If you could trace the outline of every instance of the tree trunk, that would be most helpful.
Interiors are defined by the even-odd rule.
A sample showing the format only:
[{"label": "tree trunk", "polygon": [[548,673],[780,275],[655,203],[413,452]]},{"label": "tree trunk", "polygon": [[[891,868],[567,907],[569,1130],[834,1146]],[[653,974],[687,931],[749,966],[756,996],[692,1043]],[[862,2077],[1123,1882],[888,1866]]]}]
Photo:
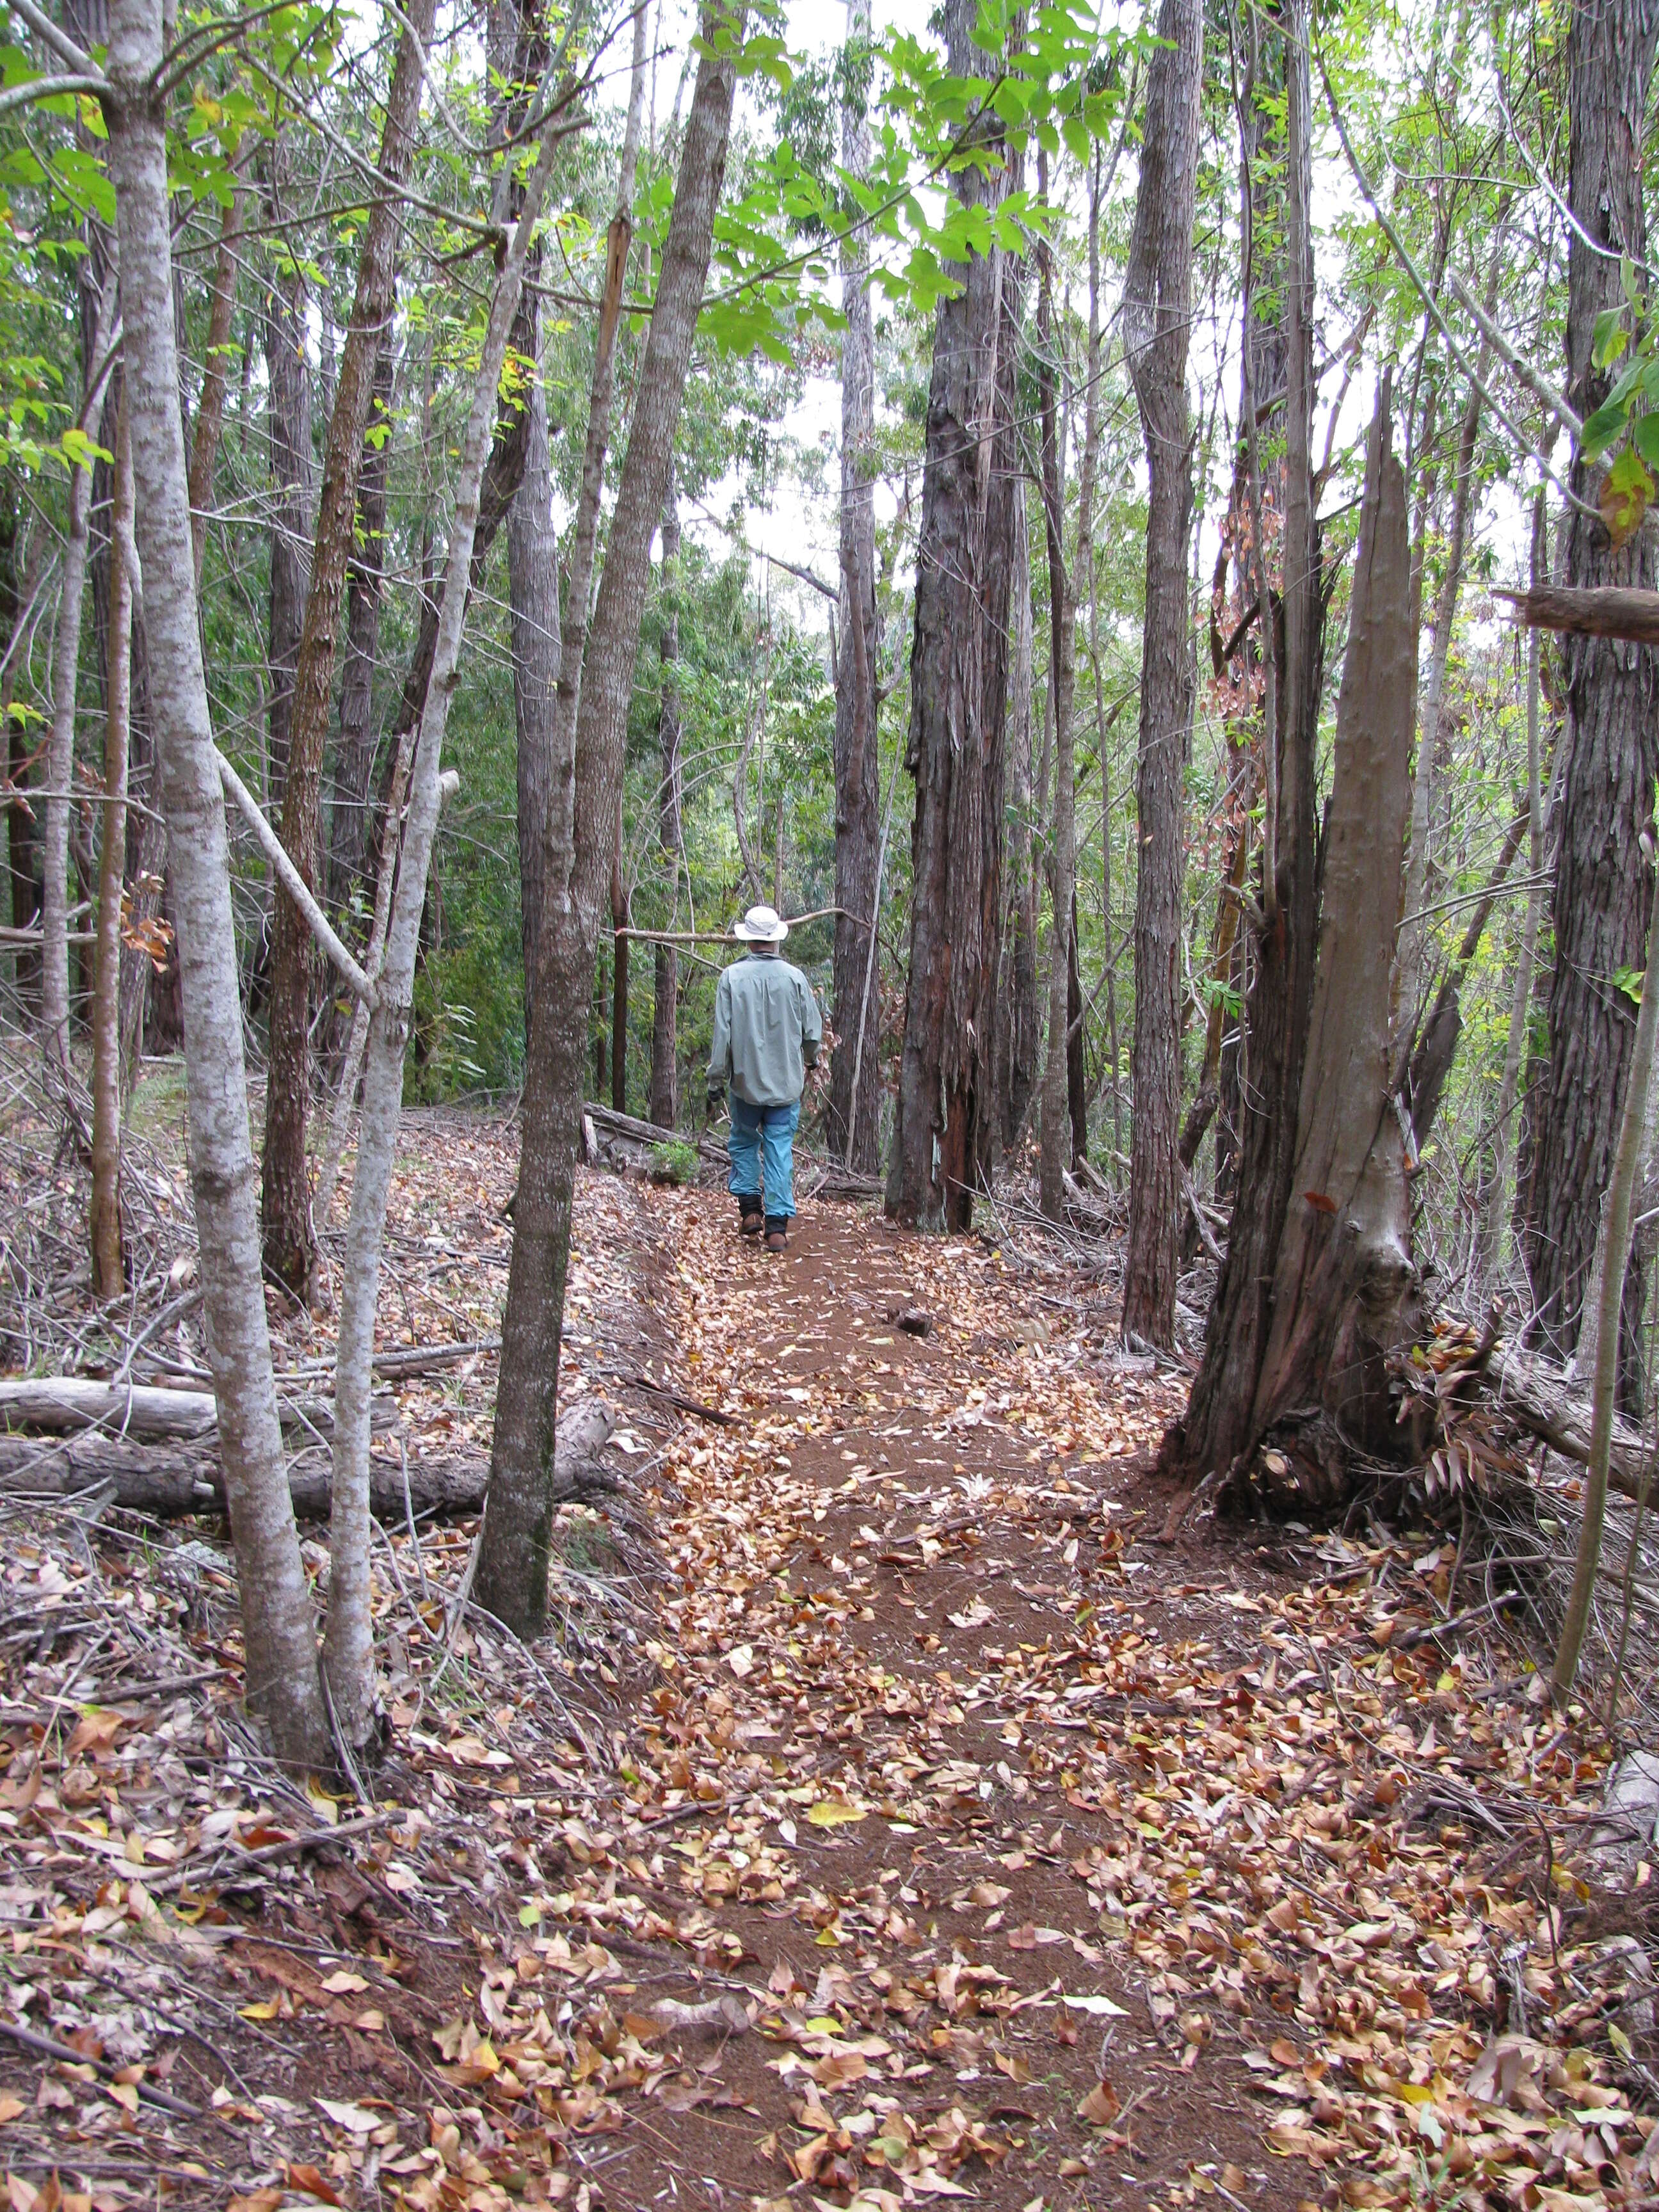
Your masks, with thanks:
[{"label": "tree trunk", "polygon": [[235,301],[239,244],[247,194],[239,186],[223,211],[210,302],[202,387],[191,445],[188,488],[191,504],[193,560],[198,592],[199,596],[212,499],[213,476],[222,435],[230,337]]},{"label": "tree trunk", "polygon": [[[874,426],[874,343],[867,240],[850,231],[842,244],[842,395],[839,636],[836,664],[836,915],[833,978],[834,1024],[840,1042],[832,1058],[825,1133],[830,1152],[858,1172],[877,1170],[879,1121],[878,1054],[854,1052],[854,1039],[871,1018],[865,987],[875,988],[869,953],[875,919],[880,818],[878,675],[880,639],[876,568],[874,483],[878,466]],[[853,178],[867,178],[872,156],[864,80],[870,64],[869,0],[848,0],[846,66],[842,117],[842,166]],[[857,1060],[860,1095],[854,1106],[851,1087]],[[850,1122],[857,1157],[847,1150]]]},{"label": "tree trunk", "polygon": [[[284,229],[267,295],[264,331],[268,377],[268,465],[271,491],[268,644],[268,748],[266,805],[274,815],[284,811],[296,673],[308,584],[313,529],[313,457],[311,382],[307,349],[310,296],[300,238]],[[288,225],[295,218],[298,188],[292,127],[280,131],[270,146],[268,209],[273,224]]]},{"label": "tree trunk", "polygon": [[[82,620],[89,537],[91,470],[77,465],[70,471],[68,519],[52,665],[52,716],[45,757],[42,926],[41,1040],[46,1066],[67,1101],[70,1065],[70,994],[68,931],[69,849]],[[81,422],[89,424],[96,414],[115,318],[115,280],[112,272],[105,279],[83,374],[88,380],[81,411]]]},{"label": "tree trunk", "polygon": [[1281,594],[1274,600],[1275,714],[1268,738],[1277,802],[1271,890],[1265,877],[1269,857],[1264,841],[1262,894],[1273,916],[1259,934],[1244,1026],[1249,1080],[1240,1085],[1241,1140],[1231,1230],[1207,1328],[1203,1358],[1183,1419],[1164,1437],[1162,1465],[1189,1480],[1224,1474],[1255,1440],[1255,1404],[1272,1311],[1269,1293],[1291,1194],[1297,1122],[1312,994],[1317,922],[1316,898],[1316,750],[1322,678],[1321,557],[1311,501],[1311,325],[1313,274],[1309,226],[1308,60],[1303,0],[1290,0],[1283,41],[1288,145],[1283,164],[1287,247],[1279,295],[1285,322],[1285,459]]},{"label": "tree trunk", "polygon": [[[960,289],[938,305],[927,425],[921,520],[917,553],[908,766],[915,781],[908,973],[887,1211],[904,1225],[964,1231],[989,1161],[994,1107],[992,1003],[998,978],[1000,894],[1000,855],[1008,589],[1012,580],[1015,466],[998,467],[999,453],[1012,440],[1016,295],[1013,265],[1000,248],[954,266]],[[972,132],[983,163],[957,171],[953,186],[964,206],[993,209],[1012,183],[1012,167],[1000,121],[988,107]],[[971,42],[972,0],[946,0],[946,36],[952,73],[972,76],[984,60]]]},{"label": "tree trunk", "polygon": [[309,1594],[297,1540],[276,1407],[259,1258],[225,819],[202,660],[175,342],[164,101],[155,88],[162,58],[161,9],[156,0],[111,0],[109,75],[113,89],[104,101],[118,224],[136,532],[143,574],[157,749],[171,843],[187,1048],[185,1065],[190,1163],[204,1287],[206,1338],[240,1589],[249,1703],[270,1726],[278,1757],[293,1767],[322,1767],[330,1757]]},{"label": "tree trunk", "polygon": [[[1553,897],[1554,966],[1549,995],[1549,1067],[1532,1110],[1532,1155],[1524,1250],[1536,1316],[1530,1334],[1564,1359],[1577,1343],[1584,1286],[1596,1242],[1601,1197],[1609,1182],[1636,1029],[1636,1008],[1607,979],[1643,964],[1653,884],[1638,842],[1651,823],[1659,700],[1653,651],[1629,643],[1572,635],[1565,643],[1566,748]],[[1574,8],[1569,33],[1571,149],[1567,343],[1568,398],[1583,420],[1605,397],[1611,376],[1591,360],[1595,318],[1602,309],[1621,306],[1620,254],[1641,267],[1648,253],[1641,151],[1659,16],[1654,0],[1607,0],[1605,6]],[[1601,521],[1575,511],[1566,520],[1566,582],[1571,588],[1655,586],[1653,531],[1640,529],[1616,552]],[[1575,455],[1571,485],[1594,506],[1599,476]]]},{"label": "tree trunk", "polygon": [[1023,495],[1016,503],[1014,522],[1012,635],[1008,763],[1010,837],[1008,918],[1004,988],[998,993],[999,1065],[1003,1147],[1011,1152],[1019,1142],[1036,1085],[1041,1037],[1037,969],[1038,883],[1034,857],[1033,626],[1027,513]]},{"label": "tree trunk", "polygon": [[1323,836],[1317,971],[1304,1066],[1291,1186],[1269,1296],[1269,1319],[1250,1424],[1257,1441],[1284,1419],[1295,1479],[1306,1503],[1326,1506],[1346,1487],[1346,1446],[1384,1453],[1399,1437],[1385,1363],[1416,1331],[1405,1139],[1394,1105],[1389,946],[1400,910],[1411,792],[1410,751],[1415,712],[1416,645],[1405,473],[1392,453],[1386,386],[1370,435],[1335,748],[1334,777]]},{"label": "tree trunk", "polygon": [[441,753],[459,662],[477,527],[502,371],[520,311],[526,268],[562,131],[560,106],[554,104],[540,132],[536,159],[509,229],[515,165],[504,163],[498,174],[490,220],[508,238],[495,281],[457,477],[441,613],[410,775],[410,794],[401,862],[367,1048],[362,1111],[343,1279],[336,1374],[330,1589],[325,1664],[337,1723],[353,1746],[366,1741],[373,1723],[374,1656],[369,1564],[369,1438],[373,1341],[387,1194],[400,1113],[416,953],[442,789]]},{"label": "tree trunk", "polygon": [[[1047,1047],[1040,1120],[1040,1206],[1047,1219],[1064,1218],[1066,1172],[1072,1163],[1069,1102],[1069,987],[1073,962],[1073,933],[1075,918],[1075,782],[1073,716],[1075,681],[1075,611],[1064,550],[1065,491],[1056,401],[1057,335],[1054,314],[1052,251],[1045,238],[1037,246],[1039,283],[1036,348],[1041,423],[1041,477],[1048,568],[1055,760],[1054,801],[1048,869],[1052,915]],[[1039,154],[1039,197],[1047,198],[1047,156]],[[1091,558],[1091,550],[1080,530],[1079,556]]]},{"label": "tree trunk", "polygon": [[1123,299],[1126,344],[1141,420],[1150,478],[1137,795],[1138,836],[1129,1224],[1122,1311],[1124,1341],[1173,1348],[1182,1182],[1178,1152],[1180,1097],[1180,968],[1184,847],[1183,785],[1194,699],[1189,631],[1188,575],[1193,495],[1186,384],[1202,48],[1202,10],[1197,0],[1162,0],[1158,47],[1150,64],[1141,174]]},{"label": "tree trunk", "polygon": [[544,898],[548,826],[553,781],[554,717],[561,652],[557,534],[552,514],[552,480],[544,392],[538,371],[532,378],[526,408],[529,417],[523,481],[509,513],[507,556],[516,737],[517,826],[526,1036],[532,1002],[531,988]]},{"label": "tree trunk", "polygon": [[613,933],[611,1036],[611,1103],[614,1110],[623,1114],[628,1111],[627,1078],[629,1037],[629,939],[625,933],[629,926],[629,905],[623,872],[622,792],[618,787],[611,890],[611,915]]},{"label": "tree trunk", "polygon": [[329,907],[343,921],[364,884],[377,739],[374,713],[384,576],[387,474],[396,355],[388,337],[380,353],[358,483],[357,523],[348,575],[346,639],[340,688],[339,725],[330,824]]},{"label": "tree trunk", "polygon": [[92,1030],[92,1177],[90,1238],[94,1294],[106,1300],[118,1296],[125,1286],[120,1197],[121,1131],[120,967],[128,759],[132,580],[124,551],[133,519],[132,463],[125,384],[118,405],[114,459],[106,702],[105,762]]},{"label": "tree trunk", "polygon": [[476,1586],[481,1602],[524,1637],[533,1636],[545,1618],[552,1514],[550,1474],[574,1169],[579,1141],[596,952],[652,543],[670,486],[673,443],[710,255],[714,220],[723,180],[743,18],[741,9],[708,9],[703,15],[704,37],[602,577],[586,659],[571,773],[570,837],[550,867],[524,1103],[524,1128],[489,1494]]},{"label": "tree trunk", "polygon": [[[1507,1164],[1513,1146],[1510,1125],[1516,1111],[1528,1006],[1532,996],[1538,930],[1543,900],[1544,847],[1540,750],[1540,643],[1535,630],[1528,635],[1527,666],[1528,819],[1530,882],[1516,958],[1505,1048],[1491,1147],[1485,1162],[1480,1195],[1474,1273],[1475,1310],[1484,1311],[1499,1272],[1507,1200]],[[1535,588],[1545,580],[1546,500],[1540,485],[1534,500],[1531,551],[1531,579]]]},{"label": "tree trunk", "polygon": [[[663,610],[659,647],[659,832],[664,855],[673,872],[675,910],[684,858],[682,732],[678,671],[678,595],[680,530],[674,494],[671,487],[661,523]],[[649,1118],[659,1126],[672,1129],[678,1123],[678,953],[672,944],[655,947],[653,1039]]]},{"label": "tree trunk", "polygon": [[[380,151],[380,186],[370,204],[326,440],[322,480],[300,635],[295,646],[280,821],[283,845],[308,889],[319,887],[322,768],[331,705],[337,627],[354,539],[358,483],[379,358],[386,342],[395,301],[396,252],[402,223],[398,190],[412,165],[423,73],[422,48],[430,36],[436,0],[412,0],[413,15],[398,40]],[[262,1194],[263,1255],[267,1272],[310,1306],[316,1300],[318,1262],[307,1150],[311,1088],[310,1030],[314,947],[309,927],[288,893],[276,886],[269,1008],[269,1054]],[[308,398],[303,416],[307,481],[310,460]],[[276,642],[276,564],[273,548],[273,647]],[[301,357],[299,385],[308,393],[308,377]],[[292,403],[284,396],[281,413],[288,418]]]},{"label": "tree trunk", "polygon": [[1067,1109],[1071,1127],[1069,1166],[1074,1173],[1088,1152],[1088,1101],[1084,1033],[1084,1012],[1079,961],[1079,908],[1074,871],[1069,939],[1066,1031],[1066,1079]]}]

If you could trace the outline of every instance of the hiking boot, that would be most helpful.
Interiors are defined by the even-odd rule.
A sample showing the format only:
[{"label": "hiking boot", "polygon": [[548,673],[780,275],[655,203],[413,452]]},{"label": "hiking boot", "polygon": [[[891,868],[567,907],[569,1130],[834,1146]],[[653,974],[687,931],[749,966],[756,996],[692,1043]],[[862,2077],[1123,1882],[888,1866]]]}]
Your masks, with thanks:
[{"label": "hiking boot", "polygon": [[740,1212],[739,1233],[745,1237],[756,1237],[761,1233],[763,1224],[762,1205],[758,1199],[740,1198],[739,1202]]},{"label": "hiking boot", "polygon": [[787,1218],[780,1217],[769,1217],[766,1221],[765,1245],[769,1251],[781,1252],[787,1248]]}]

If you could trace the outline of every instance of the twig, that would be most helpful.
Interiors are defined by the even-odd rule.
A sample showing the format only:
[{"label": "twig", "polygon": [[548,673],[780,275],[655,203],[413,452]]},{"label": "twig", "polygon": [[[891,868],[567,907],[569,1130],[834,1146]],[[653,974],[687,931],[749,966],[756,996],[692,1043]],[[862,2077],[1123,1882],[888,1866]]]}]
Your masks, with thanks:
[{"label": "twig", "polygon": [[[74,2067],[89,2066],[106,2079],[113,2079],[118,2070],[112,2063],[90,2057],[67,2045],[0,2017],[0,2032],[26,2049]],[[142,2081],[134,2085],[138,2099],[176,2117],[195,2118],[203,2117],[201,2108]]]}]

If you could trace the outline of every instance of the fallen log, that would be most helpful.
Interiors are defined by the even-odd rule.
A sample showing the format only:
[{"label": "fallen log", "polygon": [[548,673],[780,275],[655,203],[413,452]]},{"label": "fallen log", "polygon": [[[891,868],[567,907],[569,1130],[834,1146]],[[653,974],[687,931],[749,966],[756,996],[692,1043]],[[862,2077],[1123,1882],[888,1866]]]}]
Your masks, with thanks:
[{"label": "fallen log", "polygon": [[[113,1489],[113,1504],[162,1520],[224,1509],[223,1476],[211,1437],[151,1444],[82,1431],[56,1440],[0,1434],[0,1494],[65,1500]],[[401,1528],[409,1515],[468,1515],[481,1510],[489,1480],[489,1456],[479,1455],[407,1462],[408,1498],[402,1462],[375,1454],[370,1459],[371,1511],[378,1521]],[[617,1423],[615,1413],[600,1401],[584,1400],[567,1409],[558,1420],[555,1458],[555,1498],[561,1503],[616,1488],[618,1477],[603,1463],[601,1454]],[[330,1510],[331,1468],[329,1452],[313,1444],[289,1462],[289,1485],[297,1518],[324,1519]]]},{"label": "fallen log", "polygon": [[[1591,1409],[1588,1399],[1577,1396],[1562,1371],[1511,1345],[1496,1344],[1485,1363],[1487,1377],[1496,1387],[1498,1404],[1522,1426],[1561,1454],[1587,1466],[1590,1456]],[[1653,1457],[1638,1429],[1615,1413],[1609,1458],[1609,1484],[1621,1494],[1637,1499],[1653,1476]]]},{"label": "fallen log", "polygon": [[[116,1436],[169,1441],[210,1437],[216,1429],[216,1407],[212,1392],[119,1383],[76,1376],[0,1379],[0,1431],[24,1430],[62,1433],[94,1427]],[[329,1439],[332,1434],[332,1401],[315,1395],[278,1400],[278,1412],[284,1428]],[[371,1410],[372,1428],[378,1432],[392,1427],[398,1416],[395,1403],[388,1395],[374,1401]]]}]

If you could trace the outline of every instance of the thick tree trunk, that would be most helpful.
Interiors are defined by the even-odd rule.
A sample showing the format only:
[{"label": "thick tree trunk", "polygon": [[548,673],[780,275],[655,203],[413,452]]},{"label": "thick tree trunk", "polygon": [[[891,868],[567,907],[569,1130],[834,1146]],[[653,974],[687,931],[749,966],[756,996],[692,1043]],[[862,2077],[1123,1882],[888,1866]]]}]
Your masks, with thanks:
[{"label": "thick tree trunk", "polygon": [[191,1168],[205,1305],[206,1338],[240,1589],[249,1703],[270,1726],[278,1757],[294,1766],[321,1767],[330,1757],[307,1584],[299,1550],[277,1413],[260,1267],[224,810],[202,662],[175,343],[164,101],[155,88],[163,51],[160,0],[112,0],[108,95],[109,169],[116,190],[137,539],[143,563],[156,739],[172,853],[187,1048],[185,1065]]},{"label": "thick tree trunk", "polygon": [[1275,718],[1268,739],[1277,801],[1273,881],[1261,884],[1272,918],[1260,933],[1245,1018],[1249,1082],[1240,1086],[1241,1139],[1232,1224],[1200,1368],[1183,1419],[1165,1436],[1161,1463],[1190,1480],[1224,1474],[1255,1440],[1255,1405],[1272,1310],[1269,1294],[1291,1194],[1297,1123],[1312,994],[1317,923],[1316,896],[1316,754],[1322,671],[1323,588],[1311,497],[1313,269],[1309,225],[1308,58],[1302,0],[1290,0],[1283,42],[1289,149],[1282,167],[1288,245],[1279,296],[1285,323],[1285,459],[1281,595],[1274,601]]},{"label": "thick tree trunk", "polygon": [[128,761],[132,581],[124,550],[133,525],[133,490],[131,442],[125,385],[118,412],[113,483],[106,677],[104,781],[92,1028],[92,1178],[90,1238],[94,1293],[105,1300],[118,1296],[125,1285],[120,1197],[121,1128],[120,967]]},{"label": "thick tree trunk", "polygon": [[1124,296],[1126,345],[1141,419],[1150,480],[1137,791],[1138,855],[1129,1224],[1122,1313],[1124,1341],[1173,1348],[1182,1181],[1178,1152],[1180,1098],[1180,967],[1184,848],[1184,773],[1194,702],[1188,583],[1193,493],[1186,384],[1202,48],[1202,10],[1198,0],[1162,0],[1158,47],[1150,64],[1141,173]]},{"label": "thick tree trunk", "polygon": [[[1072,1164],[1069,1087],[1069,985],[1074,961],[1075,884],[1075,779],[1072,718],[1075,686],[1075,610],[1064,549],[1065,490],[1057,405],[1052,252],[1045,239],[1037,246],[1039,284],[1036,345],[1041,422],[1041,477],[1048,572],[1055,770],[1054,800],[1048,868],[1052,918],[1047,1046],[1040,1120],[1040,1210],[1051,1221],[1064,1218],[1066,1172]],[[1040,194],[1047,196],[1046,157],[1039,156]],[[1080,557],[1091,557],[1091,550],[1080,529]]]},{"label": "thick tree trunk", "polygon": [[[307,888],[319,888],[322,769],[331,705],[337,629],[354,539],[358,480],[372,405],[377,362],[386,343],[395,299],[396,252],[401,228],[398,190],[412,164],[423,72],[422,48],[430,36],[436,0],[411,0],[413,14],[401,34],[391,81],[378,164],[382,182],[369,209],[326,439],[322,484],[294,668],[280,823],[283,845]],[[267,1272],[308,1304],[316,1302],[318,1262],[307,1150],[312,1076],[310,1049],[312,981],[316,957],[310,929],[294,902],[279,885],[275,894],[262,1200],[263,1255]],[[273,647],[276,642],[276,564],[273,546]],[[307,481],[309,458],[308,406],[294,422],[305,425]],[[303,356],[299,385],[309,392]]]},{"label": "thick tree trunk", "polygon": [[[960,289],[937,308],[916,570],[908,767],[915,779],[909,960],[894,1145],[887,1185],[887,1212],[907,1226],[961,1230],[970,1225],[974,1194],[984,1180],[994,1133],[993,1001],[998,976],[1001,885],[1000,863],[1009,586],[1012,579],[1014,467],[997,465],[1012,428],[1013,343],[1017,308],[1013,265],[999,248],[955,269]],[[954,187],[965,205],[994,207],[1012,174],[1000,121],[987,109],[974,133],[986,166],[958,171]],[[972,0],[946,0],[946,31],[951,70],[972,76],[986,59],[971,44]]]},{"label": "thick tree trunk", "polygon": [[533,1636],[545,1618],[552,1514],[550,1475],[574,1170],[579,1140],[598,933],[612,853],[611,837],[653,539],[670,486],[674,440],[711,251],[713,224],[723,180],[743,12],[722,9],[704,11],[704,36],[629,439],[586,659],[570,777],[569,839],[554,839],[526,1085],[520,1177],[488,1500],[476,1587],[481,1601],[522,1636]]},{"label": "thick tree trunk", "polygon": [[[836,916],[833,979],[834,1025],[841,1042],[831,1060],[825,1138],[830,1152],[856,1171],[874,1172],[878,1164],[879,1077],[878,1053],[856,1054],[853,1045],[861,1024],[868,1030],[871,1012],[865,988],[875,989],[869,951],[875,913],[880,821],[878,676],[880,638],[877,590],[875,532],[874,342],[867,241],[850,232],[842,246],[842,393],[839,633],[836,671]],[[847,0],[847,77],[842,113],[842,166],[857,179],[868,175],[872,151],[863,80],[869,64],[869,0]],[[852,1087],[856,1059],[860,1094],[854,1106]],[[849,1122],[857,1157],[847,1150]]]},{"label": "thick tree trunk", "polygon": [[[70,828],[83,600],[88,550],[91,483],[90,469],[77,465],[70,472],[68,518],[52,664],[52,716],[45,758],[46,793],[44,801],[40,1039],[47,1070],[67,1100],[70,1065],[70,991],[68,931]],[[80,418],[88,425],[96,415],[115,317],[115,276],[110,273],[99,301],[84,374],[87,382]]]},{"label": "thick tree trunk", "polygon": [[[671,487],[661,524],[663,611],[659,647],[659,832],[664,857],[673,873],[676,908],[684,856],[682,731],[678,668],[678,594],[680,529],[675,497]],[[655,947],[650,1117],[659,1126],[673,1128],[678,1122],[678,953],[671,943]]]},{"label": "thick tree trunk", "polygon": [[552,514],[552,481],[544,392],[538,370],[526,400],[528,421],[523,480],[509,514],[507,556],[516,737],[517,829],[527,1037],[532,1000],[531,988],[544,900],[548,828],[553,777],[555,704],[561,654],[557,535]]},{"label": "thick tree trunk", "polygon": [[[1583,1299],[1621,1117],[1636,1024],[1636,1008],[1607,979],[1644,963],[1653,883],[1638,841],[1650,824],[1658,740],[1655,653],[1632,643],[1571,636],[1565,646],[1566,750],[1553,899],[1554,966],[1549,1000],[1549,1067],[1534,1107],[1525,1254],[1535,1311],[1532,1336],[1564,1358],[1577,1344]],[[1595,321],[1601,310],[1621,305],[1620,255],[1642,266],[1648,252],[1642,178],[1645,117],[1659,20],[1656,0],[1607,0],[1572,9],[1569,37],[1571,225],[1568,242],[1567,396],[1584,420],[1605,396],[1610,376],[1591,360]],[[1641,529],[1615,552],[1600,520],[1576,512],[1567,519],[1566,585],[1574,588],[1654,587],[1656,572],[1652,527]],[[1594,505],[1598,476],[1575,456],[1571,488]]]}]

